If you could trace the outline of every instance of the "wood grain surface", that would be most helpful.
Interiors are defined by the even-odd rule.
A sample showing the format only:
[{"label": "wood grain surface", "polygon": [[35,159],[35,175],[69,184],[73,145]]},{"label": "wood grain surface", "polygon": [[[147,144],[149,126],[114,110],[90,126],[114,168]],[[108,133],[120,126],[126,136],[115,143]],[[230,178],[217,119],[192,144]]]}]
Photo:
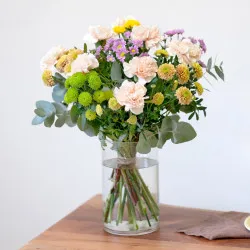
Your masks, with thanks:
[{"label": "wood grain surface", "polygon": [[107,250],[144,250],[148,249],[159,250],[208,250],[219,250],[250,249],[250,239],[227,239],[210,241],[200,237],[189,236],[175,232],[177,227],[183,226],[187,226],[190,221],[195,219],[199,221],[203,220],[206,216],[213,213],[212,211],[179,207],[164,205],[160,206],[161,213],[160,224],[160,230],[148,235],[133,237],[128,237],[114,236],[107,233],[103,230],[102,217],[102,205],[101,196],[97,195],[91,199],[67,216],[23,247],[21,250]]}]

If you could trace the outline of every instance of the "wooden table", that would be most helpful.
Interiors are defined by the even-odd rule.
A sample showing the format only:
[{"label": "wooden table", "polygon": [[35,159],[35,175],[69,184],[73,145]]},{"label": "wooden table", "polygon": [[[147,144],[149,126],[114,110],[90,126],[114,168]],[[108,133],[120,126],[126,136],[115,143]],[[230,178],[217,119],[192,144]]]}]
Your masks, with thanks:
[{"label": "wooden table", "polygon": [[148,249],[159,250],[170,250],[219,250],[250,249],[250,239],[239,239],[235,240],[231,239],[219,240],[210,241],[199,237],[188,236],[180,233],[175,233],[175,227],[182,225],[187,225],[191,218],[197,218],[197,222],[214,211],[186,208],[163,205],[160,206],[161,212],[161,219],[160,230],[151,234],[137,237],[128,237],[114,236],[107,233],[103,230],[102,219],[102,211],[101,196],[97,195],[91,199],[67,216],[23,247],[21,250],[122,250],[126,249],[133,250],[144,250]]}]

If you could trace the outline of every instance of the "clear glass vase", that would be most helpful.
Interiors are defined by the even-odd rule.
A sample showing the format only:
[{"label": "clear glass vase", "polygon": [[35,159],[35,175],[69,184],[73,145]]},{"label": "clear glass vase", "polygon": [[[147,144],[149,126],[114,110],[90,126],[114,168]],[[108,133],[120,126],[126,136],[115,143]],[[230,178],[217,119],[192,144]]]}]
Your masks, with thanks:
[{"label": "clear glass vase", "polygon": [[147,234],[156,231],[159,227],[159,208],[158,203],[159,199],[158,164],[157,149],[152,149],[149,154],[140,154],[136,152],[136,142],[106,142],[102,152],[103,174],[103,210],[104,230],[112,234],[121,235],[132,235],[130,236]]}]

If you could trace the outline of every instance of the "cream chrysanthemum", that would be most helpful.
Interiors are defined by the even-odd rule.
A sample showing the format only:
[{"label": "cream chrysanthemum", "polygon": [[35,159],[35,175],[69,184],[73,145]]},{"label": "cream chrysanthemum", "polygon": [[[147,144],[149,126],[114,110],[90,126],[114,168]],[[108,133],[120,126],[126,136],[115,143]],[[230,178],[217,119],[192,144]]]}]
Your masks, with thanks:
[{"label": "cream chrysanthemum", "polygon": [[164,96],[161,92],[157,92],[156,95],[155,93],[151,102],[156,105],[161,105],[162,104],[164,100]]},{"label": "cream chrysanthemum", "polygon": [[192,102],[193,96],[191,92],[188,88],[184,87],[181,87],[177,89],[175,96],[176,96],[178,100],[181,105],[188,105]]},{"label": "cream chrysanthemum", "polygon": [[199,63],[196,62],[192,64],[193,70],[194,68],[195,76],[198,80],[199,79],[203,76],[203,72],[202,68]]},{"label": "cream chrysanthemum", "polygon": [[194,84],[197,90],[198,95],[202,95],[204,91],[203,87],[199,82],[195,82]]},{"label": "cream chrysanthemum", "polygon": [[42,79],[45,85],[51,87],[55,85],[54,79],[53,79],[52,75],[52,71],[48,69],[45,69],[42,75]]},{"label": "cream chrysanthemum", "polygon": [[63,71],[64,73],[64,68],[67,64],[68,63],[67,59],[67,55],[64,55],[60,57],[57,62],[55,66],[58,71],[62,73]]},{"label": "cream chrysanthemum", "polygon": [[98,116],[102,116],[103,112],[103,110],[100,104],[97,104],[96,107],[96,112]]},{"label": "cream chrysanthemum", "polygon": [[132,125],[136,125],[137,121],[137,117],[135,115],[131,115],[127,121],[128,123]]},{"label": "cream chrysanthemum", "polygon": [[165,63],[166,64],[163,64],[159,67],[157,72],[159,77],[159,78],[163,79],[167,81],[171,80],[174,76],[176,72],[174,65]]},{"label": "cream chrysanthemum", "polygon": [[121,105],[118,103],[115,97],[111,97],[113,98],[110,98],[108,102],[108,106],[111,110],[115,111],[119,109],[120,109]]},{"label": "cream chrysanthemum", "polygon": [[176,68],[176,73],[178,77],[179,82],[180,84],[184,84],[188,82],[190,77],[190,73],[187,65],[185,64],[179,64]]}]

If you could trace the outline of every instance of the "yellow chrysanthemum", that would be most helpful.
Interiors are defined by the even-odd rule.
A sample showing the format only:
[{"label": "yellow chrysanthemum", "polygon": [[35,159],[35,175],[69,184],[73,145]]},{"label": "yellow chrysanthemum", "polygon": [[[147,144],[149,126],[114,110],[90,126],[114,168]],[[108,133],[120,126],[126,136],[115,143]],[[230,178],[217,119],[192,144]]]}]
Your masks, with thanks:
[{"label": "yellow chrysanthemum", "polygon": [[113,97],[109,99],[108,104],[109,108],[115,111],[119,109],[121,106],[117,101],[115,97]]},{"label": "yellow chrysanthemum", "polygon": [[164,96],[161,92],[157,92],[156,95],[155,93],[151,102],[156,105],[161,105],[162,104],[164,100]]},{"label": "yellow chrysanthemum", "polygon": [[64,70],[65,73],[69,73],[71,70],[71,64],[69,63],[65,65]]},{"label": "yellow chrysanthemum", "polygon": [[157,72],[159,77],[159,78],[163,79],[167,81],[172,79],[174,76],[176,72],[174,65],[165,63],[166,64],[163,64],[159,67]]},{"label": "yellow chrysanthemum", "polygon": [[96,119],[96,113],[90,109],[88,109],[85,114],[85,116],[87,120],[92,121]]},{"label": "yellow chrysanthemum", "polygon": [[66,65],[68,61],[67,60],[67,55],[64,55],[60,57],[57,62],[55,68],[56,66],[56,69],[60,72],[64,72],[64,68]]},{"label": "yellow chrysanthemum", "polygon": [[176,67],[176,71],[179,81],[180,84],[184,84],[188,82],[190,77],[190,73],[187,65],[185,64],[180,64]]},{"label": "yellow chrysanthemum", "polygon": [[71,62],[76,59],[78,55],[83,53],[83,51],[79,49],[73,49],[69,50],[69,51],[67,55],[67,58],[68,62]]},{"label": "yellow chrysanthemum", "polygon": [[172,91],[173,89],[173,91],[177,89],[178,85],[179,84],[177,80],[175,80],[173,84]]},{"label": "yellow chrysanthemum", "polygon": [[161,56],[162,55],[166,57],[170,56],[169,55],[167,51],[163,49],[158,49],[160,50],[156,50],[156,52],[154,54],[157,56]]},{"label": "yellow chrysanthemum", "polygon": [[97,104],[96,107],[96,112],[98,116],[102,116],[103,112],[103,110],[100,104]]},{"label": "yellow chrysanthemum", "polygon": [[193,96],[191,92],[188,88],[184,87],[181,87],[177,89],[175,96],[176,96],[178,100],[181,105],[188,105],[192,102]]},{"label": "yellow chrysanthemum", "polygon": [[139,26],[140,24],[141,23],[137,20],[129,19],[131,20],[127,20],[124,25],[125,28],[130,29],[134,27],[135,26]]},{"label": "yellow chrysanthemum", "polygon": [[124,26],[114,26],[113,29],[114,32],[118,34],[123,33],[127,30],[126,29]]},{"label": "yellow chrysanthemum", "polygon": [[52,75],[52,71],[47,69],[45,70],[44,71],[42,75],[42,79],[45,85],[51,87],[55,85],[54,79],[53,79]]},{"label": "yellow chrysanthemum", "polygon": [[204,91],[203,87],[199,82],[195,82],[194,84],[197,90],[198,95],[202,95]]},{"label": "yellow chrysanthemum", "polygon": [[199,63],[196,62],[192,64],[193,69],[194,67],[195,76],[198,80],[199,79],[203,76],[203,72],[202,68]]},{"label": "yellow chrysanthemum", "polygon": [[135,115],[131,115],[127,121],[128,123],[132,125],[136,125],[137,121],[137,117]]}]

